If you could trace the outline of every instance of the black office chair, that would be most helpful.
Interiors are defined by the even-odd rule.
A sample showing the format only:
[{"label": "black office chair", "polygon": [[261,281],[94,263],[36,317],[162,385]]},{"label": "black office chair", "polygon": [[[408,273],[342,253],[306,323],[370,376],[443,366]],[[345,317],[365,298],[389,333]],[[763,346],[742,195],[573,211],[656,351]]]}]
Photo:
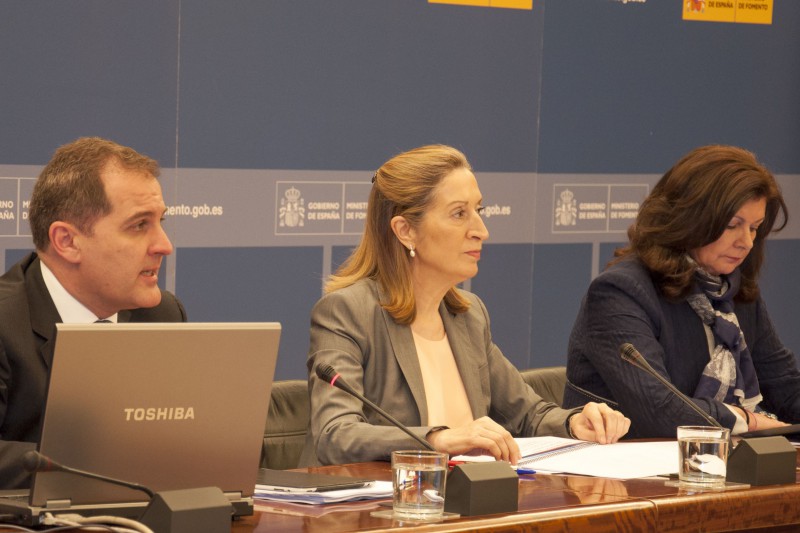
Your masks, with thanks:
[{"label": "black office chair", "polygon": [[270,403],[264,436],[260,466],[271,469],[285,469],[296,468],[302,453],[310,418],[310,407],[306,380],[277,381],[273,384]]},{"label": "black office chair", "polygon": [[566,377],[566,367],[561,366],[557,367],[545,367],[522,370],[521,374],[526,383],[532,387],[534,391],[548,401],[555,403],[560,406],[562,405],[567,378]]}]

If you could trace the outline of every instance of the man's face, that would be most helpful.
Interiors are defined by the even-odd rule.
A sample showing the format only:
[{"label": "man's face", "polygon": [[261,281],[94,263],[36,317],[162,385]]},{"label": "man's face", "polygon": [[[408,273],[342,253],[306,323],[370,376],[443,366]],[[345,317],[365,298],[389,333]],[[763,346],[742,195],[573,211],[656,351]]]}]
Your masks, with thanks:
[{"label": "man's face", "polygon": [[165,205],[159,183],[154,177],[146,172],[126,169],[112,160],[100,173],[112,211],[94,223],[91,235],[79,233],[74,238],[80,250],[80,278],[77,298],[101,319],[125,309],[154,307],[160,303],[161,295],[157,282],[159,270],[163,257],[172,253],[173,247],[162,226]]}]

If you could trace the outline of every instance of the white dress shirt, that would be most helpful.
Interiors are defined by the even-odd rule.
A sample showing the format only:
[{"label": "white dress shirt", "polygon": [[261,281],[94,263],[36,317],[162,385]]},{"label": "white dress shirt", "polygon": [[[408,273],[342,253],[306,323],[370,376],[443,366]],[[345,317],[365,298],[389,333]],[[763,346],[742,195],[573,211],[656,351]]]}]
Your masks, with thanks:
[{"label": "white dress shirt", "polygon": [[46,286],[61,318],[63,323],[93,323],[99,320],[105,320],[116,323],[117,321],[117,313],[107,317],[98,317],[70,294],[63,286],[42,260],[41,265],[42,275]]}]

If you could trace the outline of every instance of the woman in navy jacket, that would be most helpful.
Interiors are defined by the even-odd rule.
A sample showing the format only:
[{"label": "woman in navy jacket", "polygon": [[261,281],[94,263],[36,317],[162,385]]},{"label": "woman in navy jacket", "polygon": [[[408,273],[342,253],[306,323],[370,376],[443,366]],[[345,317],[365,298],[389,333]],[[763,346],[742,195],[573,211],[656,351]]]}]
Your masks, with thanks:
[{"label": "woman in navy jacket", "polygon": [[631,419],[630,437],[674,437],[678,425],[706,424],[703,419],[650,375],[620,359],[620,345],[631,342],[651,366],[712,417],[736,434],[800,421],[800,374],[794,354],[781,344],[759,292],[758,278],[764,257],[764,242],[770,232],[784,228],[787,218],[786,206],[774,177],[747,150],[726,146],[706,146],[691,151],[663,176],[642,205],[636,220],[628,231],[629,245],[617,250],[609,268],[592,282],[579,313],[570,338],[568,357],[568,383],[563,406],[572,408],[590,401],[603,401],[615,406]]}]

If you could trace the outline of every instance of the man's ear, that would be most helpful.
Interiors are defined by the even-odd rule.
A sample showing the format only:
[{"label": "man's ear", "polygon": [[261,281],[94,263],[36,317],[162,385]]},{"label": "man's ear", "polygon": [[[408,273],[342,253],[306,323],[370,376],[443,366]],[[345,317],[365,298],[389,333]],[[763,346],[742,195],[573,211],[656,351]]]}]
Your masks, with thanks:
[{"label": "man's ear", "polygon": [[51,224],[48,234],[50,241],[50,249],[66,261],[72,263],[76,264],[80,262],[81,254],[81,234],[76,227],[69,223],[61,221],[56,221]]},{"label": "man's ear", "polygon": [[403,216],[397,215],[391,219],[390,225],[395,235],[404,247],[408,248],[414,245],[415,233],[413,228]]}]

